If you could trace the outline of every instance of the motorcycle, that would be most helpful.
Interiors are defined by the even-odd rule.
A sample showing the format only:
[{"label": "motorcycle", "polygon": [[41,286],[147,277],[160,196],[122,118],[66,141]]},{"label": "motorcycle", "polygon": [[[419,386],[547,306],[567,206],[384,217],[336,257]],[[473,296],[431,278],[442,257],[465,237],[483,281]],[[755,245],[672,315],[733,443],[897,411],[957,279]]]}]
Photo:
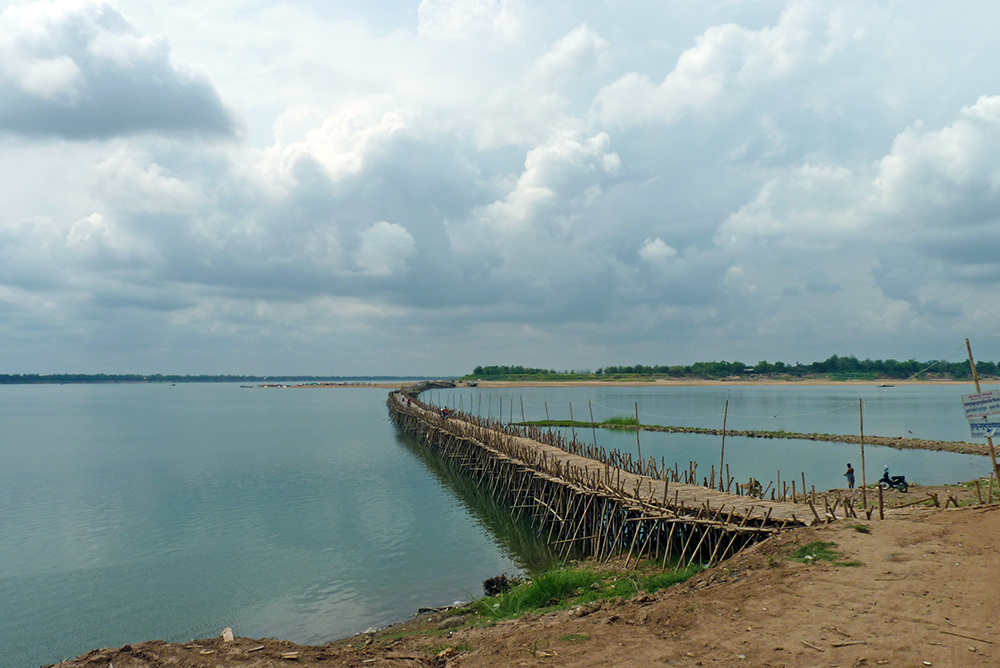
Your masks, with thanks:
[{"label": "motorcycle", "polygon": [[896,489],[904,493],[908,491],[908,484],[903,475],[895,476],[890,476],[888,468],[886,466],[884,469],[882,478],[878,481],[878,484],[883,490],[888,489]]}]

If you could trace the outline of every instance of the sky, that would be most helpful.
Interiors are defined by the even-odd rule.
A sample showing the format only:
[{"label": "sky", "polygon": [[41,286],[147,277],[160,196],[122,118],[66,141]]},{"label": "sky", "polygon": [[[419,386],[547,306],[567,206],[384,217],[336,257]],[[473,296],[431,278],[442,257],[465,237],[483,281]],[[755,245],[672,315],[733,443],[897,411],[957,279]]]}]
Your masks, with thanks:
[{"label": "sky", "polygon": [[978,359],[1000,360],[1000,5],[994,2],[699,0],[65,0],[0,2],[0,373],[177,373],[182,374],[457,375],[481,364],[514,364],[562,370],[720,360],[807,363],[836,355],[875,359],[962,360],[969,337]]}]

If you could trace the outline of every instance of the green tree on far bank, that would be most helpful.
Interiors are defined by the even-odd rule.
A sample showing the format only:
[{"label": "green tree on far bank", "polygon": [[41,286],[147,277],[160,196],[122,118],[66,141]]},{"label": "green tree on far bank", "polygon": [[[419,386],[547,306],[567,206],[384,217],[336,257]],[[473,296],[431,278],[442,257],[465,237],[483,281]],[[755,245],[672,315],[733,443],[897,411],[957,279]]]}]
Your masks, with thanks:
[{"label": "green tree on far bank", "polygon": [[[788,379],[821,378],[833,380],[908,380],[972,380],[969,362],[928,361],[924,363],[911,358],[907,361],[858,359],[854,356],[833,355],[825,360],[807,364],[759,361],[753,367],[738,361],[697,362],[689,365],[609,365],[594,371],[564,371],[525,367],[517,365],[497,365],[477,366],[466,379],[499,380],[619,380],[659,378],[719,380],[729,378],[753,378]],[[981,378],[996,378],[998,374],[997,362],[977,362],[977,370]]]}]

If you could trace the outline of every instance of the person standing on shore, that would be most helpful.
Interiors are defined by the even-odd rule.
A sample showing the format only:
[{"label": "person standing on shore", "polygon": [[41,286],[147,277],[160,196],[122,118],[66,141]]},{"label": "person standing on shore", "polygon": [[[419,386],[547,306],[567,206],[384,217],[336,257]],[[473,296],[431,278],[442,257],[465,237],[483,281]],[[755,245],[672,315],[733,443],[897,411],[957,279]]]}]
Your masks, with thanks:
[{"label": "person standing on shore", "polygon": [[844,475],[846,477],[849,489],[853,489],[855,482],[854,470],[850,463],[847,463],[847,470]]}]

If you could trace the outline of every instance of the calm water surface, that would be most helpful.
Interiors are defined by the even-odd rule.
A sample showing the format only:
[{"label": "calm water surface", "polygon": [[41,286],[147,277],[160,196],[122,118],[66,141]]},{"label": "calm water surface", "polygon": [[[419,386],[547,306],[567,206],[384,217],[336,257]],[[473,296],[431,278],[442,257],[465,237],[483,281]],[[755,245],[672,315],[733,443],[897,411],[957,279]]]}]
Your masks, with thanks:
[{"label": "calm water surface", "polygon": [[[502,408],[504,421],[532,420],[563,419],[589,420],[592,409],[595,422],[614,416],[634,417],[637,405],[641,423],[721,429],[728,400],[727,429],[858,435],[863,414],[865,434],[953,441],[972,440],[959,396],[974,392],[973,385],[904,385],[887,388],[870,385],[772,386],[613,387],[547,388],[484,388],[433,391],[428,395],[436,402],[496,418]],[[847,461],[853,464],[861,481],[859,445],[801,440],[742,438],[726,437],[724,463],[738,482],[752,477],[762,481],[789,480],[805,477],[807,485],[820,491],[843,486]],[[905,474],[909,481],[931,485],[952,483],[990,474],[989,457],[865,446],[867,482],[879,479],[884,465],[894,474]],[[697,461],[699,478],[708,476],[710,468],[720,464],[721,436],[641,432],[639,442],[643,456],[686,469],[689,461]],[[635,432],[597,430],[597,445],[637,454]],[[576,431],[577,439],[592,444],[596,435],[590,429]],[[983,391],[994,389],[994,385],[983,385]]]},{"label": "calm water surface", "polygon": [[[485,577],[516,570],[523,561],[425,465],[388,422],[383,389],[282,390],[244,389],[229,384],[133,385],[0,386],[0,666],[39,666],[93,649],[155,638],[176,641],[218,635],[226,625],[242,636],[287,638],[302,643],[322,642],[403,619],[422,606],[445,604],[479,595]],[[433,401],[496,414],[502,396],[505,418],[520,419],[522,400],[526,419],[567,417],[571,402],[576,419],[633,414],[638,402],[642,423],[721,427],[725,400],[729,399],[728,428],[857,434],[859,397],[865,404],[865,433],[968,441],[968,428],[957,397],[973,389],[955,386],[824,387],[580,388],[440,391],[431,394]],[[737,478],[788,479],[802,474],[819,490],[842,485],[845,462],[860,463],[857,446],[830,443],[731,438],[726,439],[726,461]],[[988,458],[867,447],[869,482],[885,465],[924,485],[954,482],[988,474]],[[700,474],[719,461],[719,437],[641,433],[642,454],[682,465],[698,460]],[[635,452],[635,434],[597,431],[598,444]]]},{"label": "calm water surface", "polygon": [[470,513],[400,441],[387,417],[384,389],[296,390],[242,389],[234,385],[87,385],[0,387],[0,623],[0,665],[24,667],[52,663],[91,649],[156,638],[177,641],[214,636],[230,625],[238,635],[280,637],[306,643],[321,642],[403,619],[422,606],[446,604],[481,594],[481,580],[518,567]]}]

